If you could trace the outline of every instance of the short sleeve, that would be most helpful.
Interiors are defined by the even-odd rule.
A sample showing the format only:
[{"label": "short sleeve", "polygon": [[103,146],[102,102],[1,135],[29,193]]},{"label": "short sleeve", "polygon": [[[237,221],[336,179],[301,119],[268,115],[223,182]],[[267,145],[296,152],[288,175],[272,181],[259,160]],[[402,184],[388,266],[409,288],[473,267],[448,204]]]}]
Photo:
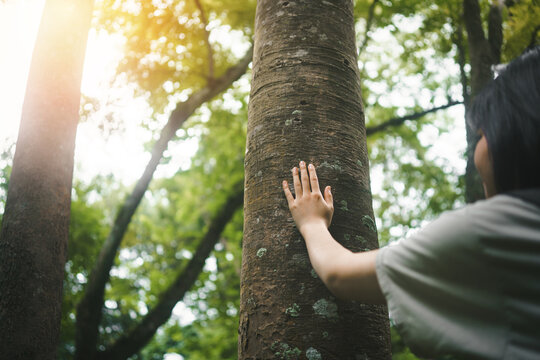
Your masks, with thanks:
[{"label": "short sleeve", "polygon": [[499,299],[492,294],[496,292],[496,282],[489,278],[483,259],[478,237],[473,224],[470,220],[469,210],[466,208],[446,213],[423,229],[412,236],[397,243],[383,248],[379,251],[376,261],[376,272],[379,283],[388,304],[390,315],[398,331],[412,351],[421,356],[434,356],[448,353],[467,354],[468,358],[475,358],[474,354],[486,358],[486,354],[491,354],[495,358],[501,353],[503,344],[497,342],[498,336],[492,336],[494,331],[500,331],[500,326],[494,323],[493,315],[500,307]]}]

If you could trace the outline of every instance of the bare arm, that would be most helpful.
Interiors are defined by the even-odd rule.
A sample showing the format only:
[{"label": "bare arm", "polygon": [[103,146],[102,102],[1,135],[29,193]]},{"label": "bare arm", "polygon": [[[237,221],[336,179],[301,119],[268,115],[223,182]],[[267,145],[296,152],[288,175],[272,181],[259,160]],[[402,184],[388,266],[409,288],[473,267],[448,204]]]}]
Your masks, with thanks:
[{"label": "bare arm", "polygon": [[287,182],[283,181],[283,188],[292,214],[298,228],[305,240],[311,262],[316,272],[331,292],[339,298],[351,300],[358,300],[368,303],[384,303],[385,299],[379,286],[375,270],[375,260],[378,250],[361,253],[354,253],[344,247],[332,238],[328,230],[333,214],[333,200],[330,187],[326,187],[323,195],[320,191],[318,180],[314,166],[309,164],[309,173],[305,163],[300,162],[300,177],[297,167],[293,168],[293,180],[296,198],[295,199],[290,191]]}]

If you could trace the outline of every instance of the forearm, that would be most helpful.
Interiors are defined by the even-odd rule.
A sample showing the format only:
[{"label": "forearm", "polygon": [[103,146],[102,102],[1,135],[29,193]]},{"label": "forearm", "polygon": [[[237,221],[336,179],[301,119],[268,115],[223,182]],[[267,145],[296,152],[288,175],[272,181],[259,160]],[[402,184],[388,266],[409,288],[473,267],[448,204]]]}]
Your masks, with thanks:
[{"label": "forearm", "polygon": [[301,232],[305,240],[311,262],[313,267],[321,279],[332,293],[341,299],[358,300],[368,303],[384,303],[385,299],[381,291],[376,277],[375,266],[376,250],[363,253],[354,253],[345,248],[332,237],[325,225],[323,223],[304,226]]},{"label": "forearm", "polygon": [[325,225],[323,223],[306,226],[300,231],[305,241],[311,263],[313,267],[323,282],[328,285],[329,281],[335,276],[337,266],[342,260],[348,256],[351,252],[336,241],[333,238]]}]

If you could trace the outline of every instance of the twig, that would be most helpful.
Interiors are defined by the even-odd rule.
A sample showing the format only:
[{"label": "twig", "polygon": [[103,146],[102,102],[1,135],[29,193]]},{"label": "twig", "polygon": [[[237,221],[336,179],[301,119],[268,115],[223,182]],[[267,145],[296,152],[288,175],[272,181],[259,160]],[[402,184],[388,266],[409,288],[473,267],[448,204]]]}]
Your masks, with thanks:
[{"label": "twig", "polygon": [[359,57],[360,55],[366,46],[369,39],[368,33],[370,30],[373,23],[374,17],[375,7],[379,0],[373,0],[373,1],[370,6],[368,12],[368,17],[366,21],[366,26],[363,40],[359,47],[358,52]]},{"label": "twig", "polygon": [[425,110],[401,117],[393,118],[386,121],[378,125],[366,128],[366,135],[369,136],[381,131],[389,127],[395,127],[401,125],[408,120],[417,120],[428,114],[460,104],[464,103],[461,101],[451,101],[444,105]]},{"label": "twig", "polygon": [[198,9],[199,9],[201,20],[204,26],[205,36],[205,41],[207,46],[208,54],[208,66],[209,68],[208,79],[211,83],[214,79],[214,64],[213,51],[209,39],[210,34],[207,28],[208,26],[208,22],[200,0],[194,0]]}]

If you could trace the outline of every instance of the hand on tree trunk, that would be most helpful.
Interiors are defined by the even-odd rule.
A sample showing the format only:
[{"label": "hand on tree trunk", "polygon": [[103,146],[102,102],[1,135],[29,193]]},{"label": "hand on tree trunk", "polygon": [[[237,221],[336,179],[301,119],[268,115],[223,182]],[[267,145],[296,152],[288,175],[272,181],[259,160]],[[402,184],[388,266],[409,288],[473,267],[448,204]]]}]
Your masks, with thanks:
[{"label": "hand on tree trunk", "polygon": [[300,166],[301,180],[297,166],[292,169],[294,189],[296,198],[294,198],[288,186],[287,181],[283,180],[283,187],[288,203],[288,205],[298,229],[303,233],[307,227],[322,224],[327,228],[330,226],[334,210],[333,203],[333,199],[330,186],[327,186],[324,191],[324,198],[321,192],[315,168],[313,164],[309,164],[309,175],[305,162],[301,161]]}]

